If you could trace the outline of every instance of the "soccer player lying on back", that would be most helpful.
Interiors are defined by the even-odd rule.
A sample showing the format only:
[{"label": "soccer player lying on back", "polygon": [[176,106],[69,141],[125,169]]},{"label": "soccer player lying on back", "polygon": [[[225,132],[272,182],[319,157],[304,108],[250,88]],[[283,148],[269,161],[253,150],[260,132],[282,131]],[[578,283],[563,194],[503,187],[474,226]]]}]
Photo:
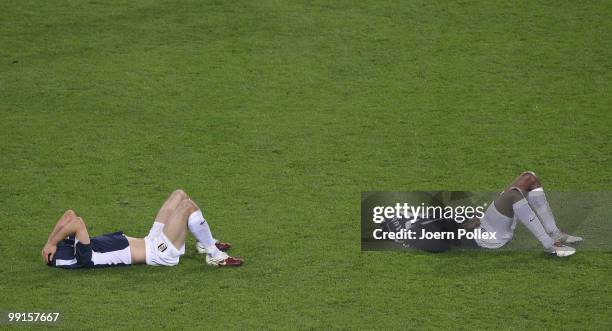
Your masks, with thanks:
[{"label": "soccer player lying on back", "polygon": [[[481,238],[457,240],[453,239],[407,239],[402,246],[434,252],[441,252],[449,250],[452,246],[477,247],[481,248],[494,249],[500,248],[508,243],[512,239],[517,220],[525,226],[543,246],[545,252],[560,257],[570,256],[575,253],[576,249],[565,245],[582,241],[581,237],[573,236],[562,232],[557,226],[539,178],[532,172],[527,171],[521,174],[490,204],[482,218],[469,220],[460,224],[451,219],[433,220],[422,220],[408,225],[412,231],[419,233],[423,231],[430,232],[451,232],[456,234],[459,229],[495,233],[495,238]],[[407,225],[403,220],[392,219],[384,222],[384,227],[389,231],[395,231]]]},{"label": "soccer player lying on back", "polygon": [[95,267],[137,264],[145,264],[159,266],[173,266],[178,264],[180,257],[185,251],[185,240],[188,229],[198,241],[197,246],[198,252],[205,255],[206,264],[217,266],[239,266],[243,263],[242,259],[232,257],[224,252],[230,248],[232,244],[219,242],[214,239],[199,207],[181,190],[175,190],[161,207],[147,236],[143,238],[128,237],[121,232],[112,233],[90,238],[84,221],[71,210],[66,211],[54,227],[42,252],[43,261],[50,266],[64,268]]}]

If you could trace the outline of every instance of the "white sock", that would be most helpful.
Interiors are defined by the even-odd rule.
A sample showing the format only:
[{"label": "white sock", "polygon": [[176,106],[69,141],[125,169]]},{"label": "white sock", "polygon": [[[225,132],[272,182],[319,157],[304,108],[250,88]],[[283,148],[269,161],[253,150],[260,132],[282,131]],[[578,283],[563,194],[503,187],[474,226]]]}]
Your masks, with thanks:
[{"label": "white sock", "polygon": [[202,243],[206,248],[208,253],[213,257],[217,256],[220,252],[216,246],[209,227],[208,224],[204,218],[202,212],[198,209],[189,216],[188,223],[188,227],[191,232],[194,236],[198,242]]},{"label": "white sock", "polygon": [[552,238],[556,238],[561,236],[561,231],[557,228],[555,220],[545,194],[543,188],[540,187],[529,192],[527,198],[530,203],[540,218],[543,226],[546,231]]},{"label": "white sock", "polygon": [[554,242],[552,238],[547,234],[545,230],[537,216],[528,204],[527,200],[524,198],[513,204],[513,208],[515,215],[521,222],[536,238],[542,245],[546,251],[551,252],[553,249]]}]

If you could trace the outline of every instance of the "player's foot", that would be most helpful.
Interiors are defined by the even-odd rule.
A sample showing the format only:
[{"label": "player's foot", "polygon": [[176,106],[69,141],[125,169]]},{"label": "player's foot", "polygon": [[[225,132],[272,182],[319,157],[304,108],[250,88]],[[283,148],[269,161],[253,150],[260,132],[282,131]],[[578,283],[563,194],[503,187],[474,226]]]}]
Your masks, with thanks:
[{"label": "player's foot", "polygon": [[553,239],[562,243],[574,243],[582,241],[583,239],[582,237],[574,236],[570,235],[566,233],[561,232],[558,236]]},{"label": "player's foot", "polygon": [[571,247],[567,246],[566,246],[559,242],[555,242],[554,247],[553,245],[552,251],[549,252],[550,255],[554,255],[558,257],[565,257],[573,255],[576,251],[577,250]]},{"label": "player's foot", "polygon": [[243,260],[239,258],[235,258],[230,256],[226,253],[224,252],[220,252],[216,257],[212,257],[210,254],[206,254],[206,262],[208,265],[215,266],[222,266],[235,267],[239,266],[243,264]]},{"label": "player's foot", "polygon": [[[215,245],[219,250],[224,252],[228,250],[233,246],[231,245],[233,244],[224,242],[216,241]],[[207,254],[208,252],[206,248],[202,243],[198,242],[196,244],[196,248],[199,254]]]}]

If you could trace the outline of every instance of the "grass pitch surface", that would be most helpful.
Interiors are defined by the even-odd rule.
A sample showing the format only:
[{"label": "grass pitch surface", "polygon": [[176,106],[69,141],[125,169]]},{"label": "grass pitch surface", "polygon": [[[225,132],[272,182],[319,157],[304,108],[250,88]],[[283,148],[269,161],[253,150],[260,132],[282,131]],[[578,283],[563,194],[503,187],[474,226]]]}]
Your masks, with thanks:
[{"label": "grass pitch surface", "polygon": [[[329,2],[119,1],[109,4],[98,1],[3,1],[0,6],[0,189],[2,310],[60,310],[65,328],[240,328],[530,328],[611,329],[612,254],[583,251],[566,260],[547,258],[540,252],[422,254],[359,251],[359,196],[366,190],[499,190],[521,170],[536,170],[550,191],[606,191],[612,184],[611,158],[611,2],[602,1],[479,1],[443,2],[347,1]],[[40,250],[55,221],[67,207],[75,209],[88,222],[92,236],[120,229],[133,236],[145,236],[164,197],[176,188],[183,188],[200,204],[217,237],[235,243],[232,253],[247,258],[244,268],[223,271],[204,266],[190,239],[180,265],[174,268],[136,267],[70,271],[50,269],[40,262]]]}]

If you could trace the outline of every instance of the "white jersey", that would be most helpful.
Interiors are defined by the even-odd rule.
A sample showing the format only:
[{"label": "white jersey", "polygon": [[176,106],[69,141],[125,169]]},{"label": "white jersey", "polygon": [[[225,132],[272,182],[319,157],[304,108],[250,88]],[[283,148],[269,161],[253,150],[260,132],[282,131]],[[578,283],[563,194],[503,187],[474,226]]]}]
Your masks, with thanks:
[{"label": "white jersey", "polygon": [[511,218],[504,215],[499,212],[492,202],[486,211],[484,216],[480,219],[481,224],[479,228],[484,231],[495,233],[495,238],[489,239],[476,238],[475,240],[478,246],[485,248],[492,249],[500,248],[506,244],[512,239],[514,231],[516,227],[516,218]]}]

